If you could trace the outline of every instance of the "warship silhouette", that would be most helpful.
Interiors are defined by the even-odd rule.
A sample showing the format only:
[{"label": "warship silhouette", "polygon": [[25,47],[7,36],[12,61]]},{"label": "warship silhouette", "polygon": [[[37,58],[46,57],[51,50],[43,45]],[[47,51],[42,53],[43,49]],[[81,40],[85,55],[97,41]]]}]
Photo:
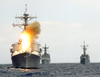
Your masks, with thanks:
[{"label": "warship silhouette", "polygon": [[89,45],[85,45],[85,42],[84,40],[84,45],[82,46],[81,46],[83,50],[83,53],[80,57],[80,63],[83,64],[89,64],[90,62],[90,58],[88,54],[86,54],[87,46]]},{"label": "warship silhouette", "polygon": [[[32,42],[31,44],[31,48],[30,46],[31,50],[28,51],[28,50],[24,52],[22,52],[22,42],[20,39],[19,42],[12,44],[12,48],[10,50],[12,54],[11,53],[11,57],[12,63],[14,68],[26,68],[24,69],[29,68],[39,68],[40,63],[40,59],[41,55],[40,53],[41,51],[39,47],[40,47],[40,44],[36,43],[37,42]],[[24,26],[23,32],[24,31],[26,30],[26,26],[28,26],[28,21],[34,18],[38,18],[37,17],[33,17],[29,16],[29,14],[27,12],[27,5],[26,3],[26,8],[24,13],[23,16],[17,17],[14,18],[18,18],[24,21],[24,24],[14,24],[13,22],[13,26],[17,26],[22,29],[22,26]]]},{"label": "warship silhouette", "polygon": [[50,54],[47,53],[47,49],[50,47],[46,47],[46,43],[44,48],[43,46],[44,52],[44,54],[42,54],[42,64],[49,64],[50,62]]}]

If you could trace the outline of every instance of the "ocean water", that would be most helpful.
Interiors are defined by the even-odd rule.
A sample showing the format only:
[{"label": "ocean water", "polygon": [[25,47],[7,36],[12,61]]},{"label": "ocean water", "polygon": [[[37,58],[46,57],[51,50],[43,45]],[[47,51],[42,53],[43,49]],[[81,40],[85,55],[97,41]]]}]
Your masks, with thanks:
[{"label": "ocean water", "polygon": [[52,64],[41,64],[39,69],[25,69],[17,68],[13,68],[11,64],[4,64],[2,65],[1,63],[0,68],[0,77],[100,77],[100,63],[91,63],[87,65],[83,65],[78,63],[56,63]]}]

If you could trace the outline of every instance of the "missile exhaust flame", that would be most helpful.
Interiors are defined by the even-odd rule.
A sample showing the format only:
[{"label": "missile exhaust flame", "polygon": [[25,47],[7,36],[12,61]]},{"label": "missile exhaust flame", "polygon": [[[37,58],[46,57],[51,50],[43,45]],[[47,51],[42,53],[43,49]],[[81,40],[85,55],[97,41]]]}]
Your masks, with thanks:
[{"label": "missile exhaust flame", "polygon": [[28,48],[29,48],[30,43],[29,40],[29,36],[27,34],[23,34],[21,35],[22,37],[22,48],[24,51]]},{"label": "missile exhaust flame", "polygon": [[28,51],[30,49],[31,45],[31,42],[32,44],[35,40],[36,39],[38,38],[38,34],[40,34],[41,29],[40,28],[40,24],[37,22],[33,22],[35,23],[32,23],[25,28],[27,29],[23,31],[21,35],[22,41],[22,47],[23,51]]}]

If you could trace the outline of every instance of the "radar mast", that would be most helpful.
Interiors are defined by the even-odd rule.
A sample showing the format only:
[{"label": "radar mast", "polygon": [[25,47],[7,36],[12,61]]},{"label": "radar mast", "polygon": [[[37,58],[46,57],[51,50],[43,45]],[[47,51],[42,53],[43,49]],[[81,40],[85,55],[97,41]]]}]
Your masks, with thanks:
[{"label": "radar mast", "polygon": [[84,40],[84,45],[82,46],[81,46],[83,50],[84,55],[86,55],[86,52],[88,45],[85,45],[85,42]]},{"label": "radar mast", "polygon": [[[24,21],[24,24],[13,24],[15,23],[12,24],[14,27],[17,26],[22,29],[25,30],[26,30],[26,26],[28,26],[28,21],[32,20],[34,18],[38,18],[36,17],[29,16],[29,14],[27,12],[27,4],[25,4],[26,8],[25,7],[25,11],[23,15],[24,16],[16,16],[15,18],[17,19],[18,18]],[[21,27],[24,26],[24,29]]]},{"label": "radar mast", "polygon": [[44,48],[43,46],[43,48],[45,52],[44,51],[45,55],[47,53],[47,49],[50,47],[46,47],[46,43]]}]

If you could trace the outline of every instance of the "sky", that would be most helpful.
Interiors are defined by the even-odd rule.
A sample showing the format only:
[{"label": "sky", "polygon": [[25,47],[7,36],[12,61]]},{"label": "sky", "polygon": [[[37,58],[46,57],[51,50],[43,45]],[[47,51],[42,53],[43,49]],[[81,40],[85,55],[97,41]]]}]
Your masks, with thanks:
[{"label": "sky", "polygon": [[[41,34],[40,32],[39,37],[36,41],[41,44],[41,48],[45,46],[45,44],[49,47],[48,51],[49,55],[50,53],[51,63],[79,63],[80,61],[80,57],[83,52],[81,45],[83,45],[83,41],[85,41],[85,44],[88,45],[86,53],[90,56],[90,59],[91,63],[96,62],[100,62],[100,55],[99,57],[100,51],[100,0],[0,0],[0,64],[10,64],[12,63],[11,59],[11,55],[10,51],[11,45],[18,41],[19,40],[22,29],[15,27],[12,26],[13,23],[22,23],[24,22],[19,19],[15,20],[15,16],[22,16],[25,11],[25,4],[27,4],[27,13],[31,15],[32,16],[37,16],[37,19],[34,19],[29,22],[30,23],[37,21],[40,23],[41,27]],[[44,53],[43,51],[42,54]]]}]

